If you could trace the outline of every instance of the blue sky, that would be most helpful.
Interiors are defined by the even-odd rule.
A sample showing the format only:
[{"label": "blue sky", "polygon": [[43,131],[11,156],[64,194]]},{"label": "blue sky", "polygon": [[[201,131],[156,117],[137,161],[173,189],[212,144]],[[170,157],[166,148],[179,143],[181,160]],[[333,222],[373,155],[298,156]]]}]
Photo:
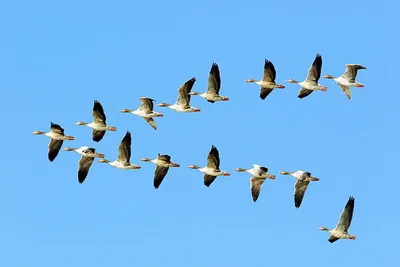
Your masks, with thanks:
[{"label": "blue sky", "polygon": [[[398,89],[395,83],[396,44],[399,21],[395,12],[400,5],[396,2],[377,4],[371,1],[250,1],[242,2],[205,0],[201,1],[48,1],[10,1],[2,3],[0,10],[1,54],[0,72],[2,128],[2,175],[0,188],[0,237],[0,267],[46,266],[175,266],[337,266],[339,256],[341,266],[397,266],[399,262],[396,252],[400,219],[396,203],[399,184],[394,167],[399,162]],[[77,183],[78,154],[62,151],[53,163],[47,160],[48,137],[31,135],[34,130],[48,131],[50,121],[60,124],[76,141],[65,142],[64,146],[92,146],[112,160],[116,157],[118,144],[128,129],[132,132],[132,162],[143,167],[139,170],[123,171],[95,162],[84,184]],[[211,62],[219,63],[222,82],[221,94],[231,98],[228,102],[211,104],[198,97],[192,97],[192,104],[201,109],[201,113],[183,114],[164,108],[155,108],[165,116],[156,120],[160,130],[156,131],[135,115],[119,113],[120,108],[137,108],[141,96],[153,97],[158,103],[176,101],[178,87],[194,75],[197,79],[193,91],[205,91]],[[320,83],[328,87],[328,92],[316,92],[302,100],[297,99],[298,85],[284,83],[288,78],[303,80],[317,52],[323,56],[322,74],[341,75],[346,63],[357,63],[368,67],[356,77],[366,87],[352,89],[353,100],[349,100],[332,80],[321,79]],[[350,194],[356,197],[354,216],[350,231],[358,240],[340,240],[333,244],[327,242],[328,234],[317,230],[319,226],[334,227]],[[115,132],[108,132],[100,143],[93,143],[89,128],[73,125],[78,120],[90,121],[94,98],[102,103],[109,123],[119,129]],[[220,177],[208,188],[203,185],[203,174],[185,167],[192,164],[204,165],[212,143],[219,149],[222,169],[232,173],[231,177]],[[249,168],[255,163],[268,167],[278,179],[266,181],[256,204],[251,200],[248,174],[233,172],[236,167]],[[259,99],[259,86],[243,82],[248,78],[261,79],[265,57],[272,61],[277,71],[277,82],[285,85],[286,89],[273,91],[264,102]],[[280,171],[308,170],[321,180],[310,185],[300,209],[294,209],[293,196],[294,177],[278,175]],[[154,164],[138,161],[143,157],[155,157],[158,153],[169,154],[181,167],[170,170],[158,191],[152,185]]]}]

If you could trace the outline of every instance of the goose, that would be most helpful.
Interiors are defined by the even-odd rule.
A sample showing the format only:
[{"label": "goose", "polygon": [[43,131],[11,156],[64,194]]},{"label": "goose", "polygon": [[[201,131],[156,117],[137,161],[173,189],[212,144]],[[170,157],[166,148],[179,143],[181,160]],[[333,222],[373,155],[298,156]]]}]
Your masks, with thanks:
[{"label": "goose", "polygon": [[252,196],[254,202],[256,202],[259,196],[261,189],[262,184],[263,184],[266,179],[267,178],[271,179],[275,179],[276,177],[277,176],[268,173],[268,168],[255,164],[253,164],[253,168],[250,169],[236,168],[233,170],[240,172],[246,172],[251,174],[252,176],[250,179],[250,189]]},{"label": "goose", "polygon": [[181,85],[181,86],[178,90],[178,97],[176,103],[172,105],[167,103],[159,103],[158,106],[163,107],[169,107],[169,108],[178,112],[200,112],[200,109],[192,106],[190,106],[190,101],[191,95],[189,94],[197,78],[193,77]]},{"label": "goose", "polygon": [[295,184],[294,189],[294,198],[295,208],[299,208],[301,204],[304,197],[304,195],[307,189],[310,182],[311,181],[319,181],[319,178],[313,177],[311,173],[302,170],[298,170],[295,172],[291,172],[283,171],[279,173],[282,175],[290,175],[298,180]]},{"label": "goose", "polygon": [[333,76],[328,74],[328,75],[323,76],[324,78],[329,79],[333,79],[339,86],[350,100],[352,99],[351,93],[349,88],[352,87],[360,87],[360,88],[364,87],[364,85],[356,81],[357,71],[360,70],[367,69],[364,66],[356,64],[346,64],[345,66],[346,68],[344,73],[339,77],[333,77]]},{"label": "goose", "polygon": [[315,90],[327,91],[328,88],[324,86],[319,85],[318,82],[319,79],[321,74],[322,64],[322,58],[320,54],[317,54],[315,59],[313,63],[308,70],[308,74],[305,80],[302,82],[297,81],[293,79],[285,80],[289,83],[293,83],[297,84],[302,87],[299,91],[298,94],[298,98],[302,99],[303,98],[307,97],[309,95]]},{"label": "goose", "polygon": [[131,113],[138,116],[142,117],[148,124],[156,130],[158,129],[153,117],[163,117],[163,114],[153,111],[154,104],[153,103],[155,100],[151,98],[145,97],[140,97],[139,99],[141,100],[141,104],[138,109],[134,110],[127,109],[123,109],[119,112],[126,113]]},{"label": "goose", "polygon": [[191,165],[187,167],[191,169],[196,169],[205,174],[204,177],[204,185],[208,187],[213,183],[217,176],[230,176],[230,173],[223,171],[220,170],[220,161],[219,152],[217,148],[213,145],[208,155],[207,160],[207,164],[206,166],[202,168],[196,165]]},{"label": "goose", "polygon": [[116,160],[114,161],[110,161],[106,159],[102,158],[104,159],[97,160],[101,163],[107,163],[113,167],[120,169],[127,170],[135,169],[139,169],[142,167],[130,163],[131,151],[131,132],[127,131],[123,139],[122,139],[118,148],[118,156]]},{"label": "goose", "polygon": [[78,181],[81,185],[84,182],[88,174],[90,168],[93,162],[95,157],[100,158],[104,158],[105,155],[100,153],[95,152],[95,149],[87,146],[83,146],[79,148],[73,148],[67,147],[63,149],[66,151],[72,151],[76,152],[82,156],[78,164]]},{"label": "goose", "polygon": [[285,86],[278,84],[275,83],[276,75],[276,71],[274,66],[272,62],[266,59],[265,58],[264,68],[264,72],[263,79],[259,81],[257,81],[253,79],[248,79],[244,81],[248,82],[252,82],[257,84],[261,86],[260,93],[260,97],[263,101],[273,90],[273,89],[278,88],[282,89],[286,87]]},{"label": "goose", "polygon": [[117,131],[116,127],[110,126],[106,124],[106,116],[104,112],[104,110],[101,104],[96,100],[94,100],[93,113],[92,111],[93,117],[93,122],[89,123],[84,122],[80,121],[76,122],[76,125],[84,125],[89,127],[93,129],[92,133],[92,137],[93,141],[98,142],[103,139],[104,136],[106,132],[106,130],[113,131]]},{"label": "goose", "polygon": [[211,103],[215,103],[217,101],[227,101],[230,99],[227,97],[219,95],[219,93],[221,85],[221,81],[219,67],[216,63],[213,62],[212,65],[209,75],[208,82],[208,87],[206,92],[205,93],[193,92],[189,92],[190,95],[197,95],[205,99],[209,102]]},{"label": "goose", "polygon": [[50,122],[50,132],[36,131],[33,132],[33,134],[38,135],[44,135],[50,138],[52,138],[51,139],[48,146],[48,157],[49,161],[53,162],[57,156],[63,144],[64,139],[65,140],[74,140],[74,136],[69,136],[64,134],[64,129],[59,125],[52,122]]},{"label": "goose", "polygon": [[144,158],[139,159],[144,162],[151,162],[157,165],[156,166],[156,167],[154,175],[154,179],[153,184],[155,189],[158,189],[166,175],[168,173],[169,167],[180,167],[180,165],[176,163],[171,162],[171,157],[168,155],[161,155],[159,152],[157,158],[154,159]]},{"label": "goose", "polygon": [[326,231],[330,233],[328,240],[331,244],[339,239],[345,239],[356,240],[356,236],[352,235],[348,233],[348,229],[350,226],[352,220],[354,208],[355,201],[354,197],[350,196],[342,212],[335,228],[331,230],[325,227],[321,227],[317,229],[319,230]]}]

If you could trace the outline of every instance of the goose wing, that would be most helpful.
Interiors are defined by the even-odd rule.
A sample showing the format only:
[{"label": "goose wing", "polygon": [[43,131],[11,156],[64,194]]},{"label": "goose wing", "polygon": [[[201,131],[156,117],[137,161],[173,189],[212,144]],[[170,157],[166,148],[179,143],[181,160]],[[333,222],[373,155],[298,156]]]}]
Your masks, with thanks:
[{"label": "goose wing", "polygon": [[94,122],[99,123],[106,124],[106,116],[104,112],[104,110],[102,106],[99,101],[95,100],[94,99],[94,104],[92,113],[94,120]]},{"label": "goose wing", "polygon": [[309,181],[305,181],[297,180],[297,181],[295,184],[294,197],[295,207],[298,208],[299,208],[301,204],[304,197],[304,195],[307,189],[310,182]]},{"label": "goose wing", "polygon": [[309,95],[314,91],[312,90],[307,89],[303,87],[299,90],[298,94],[298,98],[302,99],[303,98],[307,97]]},{"label": "goose wing", "polygon": [[171,163],[170,162],[171,157],[168,155],[162,155],[158,154],[158,159],[163,161],[167,163]]},{"label": "goose wing", "polygon": [[52,122],[51,121],[51,125],[50,127],[51,131],[55,133],[60,135],[64,135],[64,129],[59,125]]},{"label": "goose wing", "polygon": [[208,187],[213,183],[216,178],[216,176],[212,176],[212,175],[205,174],[204,177],[204,185]]},{"label": "goose wing", "polygon": [[347,97],[351,100],[352,98],[350,88],[346,86],[344,86],[340,84],[338,84]]},{"label": "goose wing", "polygon": [[273,90],[274,89],[270,89],[262,87],[260,89],[260,97],[263,101]]},{"label": "goose wing", "polygon": [[183,106],[188,107],[190,102],[191,96],[189,93],[191,90],[196,80],[196,78],[194,77],[187,81],[183,84],[181,86],[178,90],[178,94],[177,103]]},{"label": "goose wing", "polygon": [[355,79],[357,75],[357,71],[362,69],[366,69],[366,67],[356,64],[345,64],[346,68],[344,73],[342,76],[350,82],[353,83],[355,82]]},{"label": "goose wing", "polygon": [[215,63],[213,63],[209,74],[208,83],[208,87],[207,91],[210,93],[217,94],[219,94],[221,84],[220,73],[218,65]]},{"label": "goose wing", "polygon": [[273,64],[268,60],[265,59],[264,70],[263,81],[275,83],[276,75],[276,71]]},{"label": "goose wing", "polygon": [[144,119],[153,129],[157,130],[158,128],[153,118],[144,118]]},{"label": "goose wing", "polygon": [[332,235],[330,235],[328,239],[329,242],[332,243],[338,240],[339,238],[336,237]]},{"label": "goose wing", "polygon": [[308,71],[308,74],[306,80],[312,81],[316,83],[317,83],[319,79],[321,74],[322,64],[322,58],[320,54],[317,54],[315,59],[313,63],[310,67]]},{"label": "goose wing", "polygon": [[103,139],[104,135],[105,135],[106,131],[102,131],[94,130],[92,132],[92,140],[96,142],[98,142]]},{"label": "goose wing", "polygon": [[347,231],[350,226],[352,220],[354,208],[355,201],[354,197],[351,196],[345,206],[341,214],[338,222],[335,228],[342,231],[347,232]]},{"label": "goose wing", "polygon": [[168,172],[169,168],[170,167],[161,167],[157,165],[156,169],[155,170],[154,181],[154,185],[155,189],[158,189],[163,180]]},{"label": "goose wing", "polygon": [[139,108],[150,113],[152,112],[154,107],[154,103],[152,103],[156,100],[149,98],[145,97],[141,97],[140,100],[141,100],[141,104]]},{"label": "goose wing", "polygon": [[210,168],[214,169],[219,170],[220,162],[219,152],[217,148],[213,145],[208,155],[207,160],[207,167]]},{"label": "goose wing", "polygon": [[90,168],[94,160],[94,157],[90,157],[82,156],[79,162],[78,177],[78,179],[79,183],[83,183],[85,180],[88,174]]},{"label": "goose wing", "polygon": [[63,144],[63,140],[57,140],[51,139],[48,148],[48,158],[52,163],[57,156],[58,155],[61,148]]},{"label": "goose wing", "polygon": [[126,133],[126,134],[120,143],[119,147],[118,148],[118,161],[120,161],[122,163],[126,163],[130,161],[131,153],[131,134],[128,130]]},{"label": "goose wing", "polygon": [[251,191],[252,197],[254,202],[256,202],[259,196],[261,189],[262,184],[264,183],[265,179],[263,179],[257,178],[253,176],[250,180]]}]

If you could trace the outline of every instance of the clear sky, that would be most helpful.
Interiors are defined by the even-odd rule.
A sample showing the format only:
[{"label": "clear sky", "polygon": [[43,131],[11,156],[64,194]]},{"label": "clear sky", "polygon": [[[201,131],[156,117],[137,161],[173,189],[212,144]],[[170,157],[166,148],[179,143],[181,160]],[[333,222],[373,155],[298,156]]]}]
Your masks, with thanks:
[{"label": "clear sky", "polygon": [[[242,1],[17,1],[3,1],[0,8],[1,55],[0,59],[0,111],[2,115],[0,209],[0,267],[161,266],[187,267],[231,266],[398,266],[398,226],[400,222],[398,203],[399,179],[393,173],[400,160],[398,138],[400,131],[398,101],[400,94],[396,84],[394,63],[399,58],[394,48],[398,43],[398,3],[394,1]],[[132,132],[132,162],[141,166],[140,170],[123,171],[104,164],[94,163],[84,184],[77,184],[78,153],[61,151],[53,164],[47,160],[48,137],[31,135],[34,130],[49,131],[50,120],[59,124],[76,140],[64,142],[64,147],[92,146],[112,161],[116,158],[118,145],[127,130]],[[164,117],[155,119],[160,129],[156,132],[140,117],[118,112],[124,108],[137,109],[140,96],[152,97],[159,103],[176,101],[178,87],[193,76],[197,78],[193,91],[205,91],[212,61],[219,64],[222,81],[221,94],[230,97],[230,101],[211,104],[196,96],[192,96],[192,104],[201,109],[200,113],[178,113],[167,108],[155,107]],[[321,79],[320,83],[328,87],[328,92],[316,92],[302,100],[297,98],[298,86],[284,81],[291,78],[303,81],[317,52],[323,57],[322,74],[341,75],[347,62],[366,65],[367,70],[360,71],[357,78],[366,87],[352,89],[353,100],[349,100],[332,80]],[[354,216],[350,231],[358,240],[340,240],[332,244],[327,241],[328,233],[316,230],[322,225],[333,229],[350,194],[356,198]],[[115,132],[108,132],[100,143],[92,142],[90,128],[73,125],[77,121],[91,121],[94,98],[102,102],[109,123],[119,129]],[[190,164],[204,165],[212,144],[219,149],[222,169],[233,174],[229,177],[220,177],[208,188],[203,185],[203,176],[199,171],[186,168]],[[259,100],[259,86],[243,82],[246,78],[262,79],[264,59],[271,59],[277,71],[277,83],[284,84],[287,88],[273,91],[265,101]],[[257,203],[252,202],[249,187],[250,174],[234,172],[235,167],[250,168],[255,163],[268,167],[277,180],[266,180]],[[305,169],[321,179],[310,185],[300,208],[295,210],[293,198],[294,177],[278,175],[281,170],[292,171]],[[156,157],[157,153],[168,154],[182,167],[171,169],[158,191],[153,188],[154,164],[138,161],[143,157]]]}]

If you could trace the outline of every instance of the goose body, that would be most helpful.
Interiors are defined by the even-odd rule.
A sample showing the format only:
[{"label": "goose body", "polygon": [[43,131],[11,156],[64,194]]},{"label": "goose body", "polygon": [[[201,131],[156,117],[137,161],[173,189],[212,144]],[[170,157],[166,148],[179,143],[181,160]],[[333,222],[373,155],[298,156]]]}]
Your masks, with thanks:
[{"label": "goose body", "polygon": [[141,167],[137,165],[130,163],[131,153],[131,133],[127,130],[126,134],[123,139],[122,139],[118,148],[118,156],[116,160],[114,161],[110,161],[106,159],[100,159],[99,162],[103,163],[107,163],[112,166],[116,168],[125,170],[140,169]]},{"label": "goose body", "polygon": [[250,179],[250,189],[253,201],[256,202],[259,196],[261,189],[261,187],[264,182],[267,178],[271,179],[275,179],[276,177],[277,176],[268,173],[268,168],[255,164],[253,164],[253,168],[250,169],[236,168],[233,170],[240,172],[246,172],[252,175]]},{"label": "goose body", "polygon": [[356,64],[346,64],[345,67],[346,67],[345,71],[341,76],[337,77],[331,76],[333,75],[325,75],[324,78],[329,79],[331,79],[335,81],[350,100],[352,99],[351,93],[350,91],[350,87],[357,87],[361,88],[365,86],[361,83],[360,83],[355,80],[357,75],[358,70],[362,70],[367,68],[363,66]]},{"label": "goose body", "polygon": [[90,123],[88,123],[80,121],[76,122],[76,125],[83,125],[89,127],[93,129],[92,134],[92,140],[96,142],[98,142],[103,139],[104,136],[107,130],[112,131],[117,131],[116,127],[111,126],[106,124],[106,116],[103,108],[99,101],[95,100],[94,101],[93,109],[92,113],[93,117],[93,121]]},{"label": "goose body", "polygon": [[38,131],[34,131],[33,134],[38,135],[43,135],[48,137],[51,138],[51,139],[48,146],[48,157],[49,161],[53,162],[59,153],[60,150],[63,144],[64,139],[65,140],[74,140],[74,136],[69,136],[64,134],[64,129],[59,125],[52,122],[50,124],[50,131],[48,132]]},{"label": "goose body", "polygon": [[308,186],[311,181],[319,181],[319,178],[313,177],[311,173],[302,170],[298,170],[295,172],[290,172],[284,171],[280,172],[280,174],[285,175],[289,175],[297,179],[297,182],[295,183],[294,190],[294,198],[295,208],[299,208],[301,204]]},{"label": "goose body", "polygon": [[66,151],[73,151],[81,155],[82,156],[78,164],[78,182],[82,184],[85,180],[88,174],[89,170],[92,165],[94,158],[104,158],[104,154],[97,153],[94,148],[91,148],[87,146],[83,146],[79,148],[73,148],[67,147],[63,149]]},{"label": "goose body", "polygon": [[205,174],[204,177],[204,183],[208,188],[213,182],[217,176],[229,176],[231,175],[227,172],[223,171],[220,170],[220,160],[219,153],[218,149],[214,146],[212,146],[207,158],[207,165],[204,167],[200,167],[196,165],[191,165],[187,168],[196,169]]},{"label": "goose body", "polygon": [[309,95],[315,90],[327,91],[328,88],[319,84],[318,83],[319,80],[321,75],[322,65],[322,58],[320,54],[317,54],[313,63],[308,70],[308,73],[306,79],[302,82],[297,81],[293,79],[290,79],[286,81],[286,82],[298,84],[301,88],[298,93],[298,98],[302,99],[303,98],[307,97]]},{"label": "goose body", "polygon": [[227,101],[230,99],[227,97],[219,95],[219,93],[221,85],[221,81],[219,68],[217,64],[213,63],[209,74],[207,91],[205,93],[193,92],[189,92],[190,95],[197,95],[207,100],[208,102],[213,103],[217,101]]},{"label": "goose body", "polygon": [[273,89],[278,88],[282,89],[286,87],[285,86],[278,84],[275,83],[276,75],[276,71],[274,66],[271,61],[265,59],[264,66],[264,72],[263,79],[258,81],[257,81],[253,79],[248,79],[244,81],[248,82],[252,82],[260,86],[261,86],[260,91],[260,97],[263,101],[273,90]]},{"label": "goose body", "polygon": [[153,183],[155,189],[158,189],[161,184],[163,180],[167,174],[170,167],[180,167],[180,165],[176,163],[171,162],[171,157],[168,155],[161,155],[159,152],[157,158],[153,159],[145,158],[140,159],[141,161],[155,163],[156,167],[154,174],[154,178]]},{"label": "goose body", "polygon": [[153,110],[154,106],[153,102],[155,101],[154,99],[146,97],[145,97],[138,98],[141,100],[141,104],[138,109],[134,110],[127,109],[123,109],[119,112],[126,113],[131,113],[138,116],[142,117],[148,124],[156,130],[158,129],[153,117],[163,117],[163,114],[156,112]]},{"label": "goose body", "polygon": [[329,229],[325,227],[322,227],[318,228],[319,230],[326,231],[330,233],[328,240],[331,244],[339,239],[346,239],[355,240],[356,236],[349,234],[348,231],[349,227],[350,227],[353,215],[354,209],[355,200],[354,197],[349,197],[349,199],[344,208],[340,216],[336,226],[334,229]]},{"label": "goose body", "polygon": [[190,105],[191,94],[189,94],[191,91],[196,79],[197,78],[193,77],[181,85],[181,86],[178,90],[178,97],[176,103],[173,104],[163,103],[158,104],[158,106],[163,107],[169,107],[169,108],[178,112],[186,112],[184,113],[193,112],[200,112],[200,109],[197,108]]}]

